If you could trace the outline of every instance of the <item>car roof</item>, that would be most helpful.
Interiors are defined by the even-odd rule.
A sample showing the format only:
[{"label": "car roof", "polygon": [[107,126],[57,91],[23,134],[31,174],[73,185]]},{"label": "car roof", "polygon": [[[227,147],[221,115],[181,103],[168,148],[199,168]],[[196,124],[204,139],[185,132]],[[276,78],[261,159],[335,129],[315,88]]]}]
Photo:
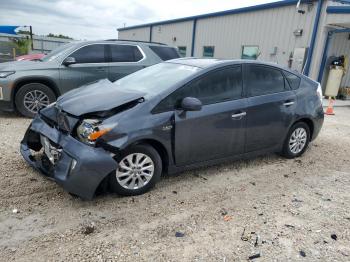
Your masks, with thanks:
[{"label": "car roof", "polygon": [[231,59],[221,59],[209,58],[205,58],[185,57],[187,58],[182,58],[174,59],[166,61],[168,63],[173,63],[187,65],[202,68],[202,69],[211,68],[219,66],[221,66],[239,64],[257,64],[270,66],[289,71],[295,74],[301,74],[288,68],[284,66],[282,66],[276,63],[260,61],[256,60]]},{"label": "car roof", "polygon": [[101,44],[109,44],[113,43],[120,44],[127,44],[138,45],[142,45],[161,46],[167,46],[166,44],[155,42],[140,41],[128,40],[111,39],[108,39],[104,40],[98,40],[90,41],[92,40],[86,41],[80,41],[74,42],[79,45],[94,44],[98,43]]}]

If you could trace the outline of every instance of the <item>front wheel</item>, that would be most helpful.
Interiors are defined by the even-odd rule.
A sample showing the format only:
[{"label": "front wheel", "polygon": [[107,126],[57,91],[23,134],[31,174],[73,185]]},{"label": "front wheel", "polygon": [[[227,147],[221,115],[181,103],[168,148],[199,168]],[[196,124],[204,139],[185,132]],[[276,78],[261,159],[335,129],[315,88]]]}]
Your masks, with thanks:
[{"label": "front wheel", "polygon": [[110,176],[110,186],[112,191],[120,195],[129,196],[142,194],[150,190],[160,178],[162,171],[162,161],[157,151],[152,147],[148,145],[135,145],[124,151],[118,158],[118,166],[116,171]]},{"label": "front wheel", "polygon": [[287,158],[293,158],[301,156],[306,150],[310,141],[310,131],[309,127],[306,123],[302,122],[297,122],[299,123],[294,124],[289,131],[283,146],[282,155]]},{"label": "front wheel", "polygon": [[15,98],[15,102],[17,110],[24,116],[32,118],[38,113],[40,109],[47,106],[56,100],[55,94],[52,89],[45,85],[40,83],[30,83],[22,86],[16,94]]}]

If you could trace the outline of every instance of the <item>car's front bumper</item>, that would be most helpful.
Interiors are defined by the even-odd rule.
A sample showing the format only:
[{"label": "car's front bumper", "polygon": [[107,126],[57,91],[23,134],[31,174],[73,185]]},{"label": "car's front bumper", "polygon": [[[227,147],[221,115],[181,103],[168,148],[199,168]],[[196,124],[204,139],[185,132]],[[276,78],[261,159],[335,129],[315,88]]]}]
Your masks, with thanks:
[{"label": "car's front bumper", "polygon": [[14,106],[12,102],[10,101],[6,101],[0,100],[0,111],[6,111],[10,112],[14,111]]},{"label": "car's front bumper", "polygon": [[[92,199],[95,193],[97,188],[103,180],[117,167],[117,163],[111,154],[102,148],[95,148],[80,142],[71,136],[60,131],[49,125],[37,114],[27,131],[21,143],[21,154],[27,162],[46,176],[53,179],[67,191],[71,193],[79,196],[84,199]],[[40,141],[40,135],[48,138],[53,145],[61,149],[60,157],[53,166],[43,153],[41,157],[33,156],[31,150],[38,151],[42,148]]]}]

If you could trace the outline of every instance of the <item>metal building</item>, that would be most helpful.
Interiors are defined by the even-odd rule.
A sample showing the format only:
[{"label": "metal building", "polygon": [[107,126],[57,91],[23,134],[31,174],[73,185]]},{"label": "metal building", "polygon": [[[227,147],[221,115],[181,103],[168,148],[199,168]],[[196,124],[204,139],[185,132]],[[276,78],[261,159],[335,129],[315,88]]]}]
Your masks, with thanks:
[{"label": "metal building", "polygon": [[[286,0],[266,4],[189,17],[126,27],[118,29],[118,39],[125,39],[159,42],[178,47],[183,56],[226,58],[227,59],[248,58],[274,62],[287,66],[304,73],[321,82],[327,72],[329,56],[350,55],[350,0]],[[346,73],[341,85],[350,87],[350,73]]]}]

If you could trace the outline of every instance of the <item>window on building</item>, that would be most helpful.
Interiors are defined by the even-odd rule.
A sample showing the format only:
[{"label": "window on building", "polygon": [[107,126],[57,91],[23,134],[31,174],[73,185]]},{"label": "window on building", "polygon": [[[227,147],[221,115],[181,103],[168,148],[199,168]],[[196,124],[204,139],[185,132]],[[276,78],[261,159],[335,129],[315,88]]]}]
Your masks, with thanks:
[{"label": "window on building", "polygon": [[281,92],[285,90],[285,79],[280,70],[269,67],[257,65],[247,65],[246,68],[245,81],[247,84],[248,92],[250,96],[256,96],[275,93]]},{"label": "window on building", "polygon": [[105,45],[101,44],[94,44],[96,45],[91,45],[85,46],[79,49],[72,54],[71,53],[70,57],[74,57],[77,63],[102,63],[106,62],[105,55]]},{"label": "window on building", "polygon": [[205,105],[238,99],[242,97],[242,87],[241,66],[232,67],[218,70],[209,73],[190,83],[183,87],[178,89],[167,97],[159,104],[155,110],[157,112],[164,112],[179,107],[183,98],[188,97],[194,97],[199,99]]},{"label": "window on building", "polygon": [[244,59],[256,60],[259,55],[259,47],[257,46],[242,46],[242,53],[241,58]]},{"label": "window on building", "polygon": [[178,52],[175,48],[171,47],[163,46],[149,46],[150,49],[164,61],[172,59],[179,58],[180,56]]},{"label": "window on building", "polygon": [[298,89],[301,81],[300,77],[297,76],[289,72],[285,71],[284,72],[285,76],[292,90]]},{"label": "window on building", "polygon": [[139,61],[144,57],[137,46],[125,45],[118,45],[112,44],[114,45],[110,45],[111,59],[112,62],[135,62]]},{"label": "window on building", "polygon": [[178,46],[178,49],[181,57],[186,57],[186,50],[187,50],[186,46]]},{"label": "window on building", "polygon": [[203,57],[214,57],[214,46],[204,46],[203,49]]}]

